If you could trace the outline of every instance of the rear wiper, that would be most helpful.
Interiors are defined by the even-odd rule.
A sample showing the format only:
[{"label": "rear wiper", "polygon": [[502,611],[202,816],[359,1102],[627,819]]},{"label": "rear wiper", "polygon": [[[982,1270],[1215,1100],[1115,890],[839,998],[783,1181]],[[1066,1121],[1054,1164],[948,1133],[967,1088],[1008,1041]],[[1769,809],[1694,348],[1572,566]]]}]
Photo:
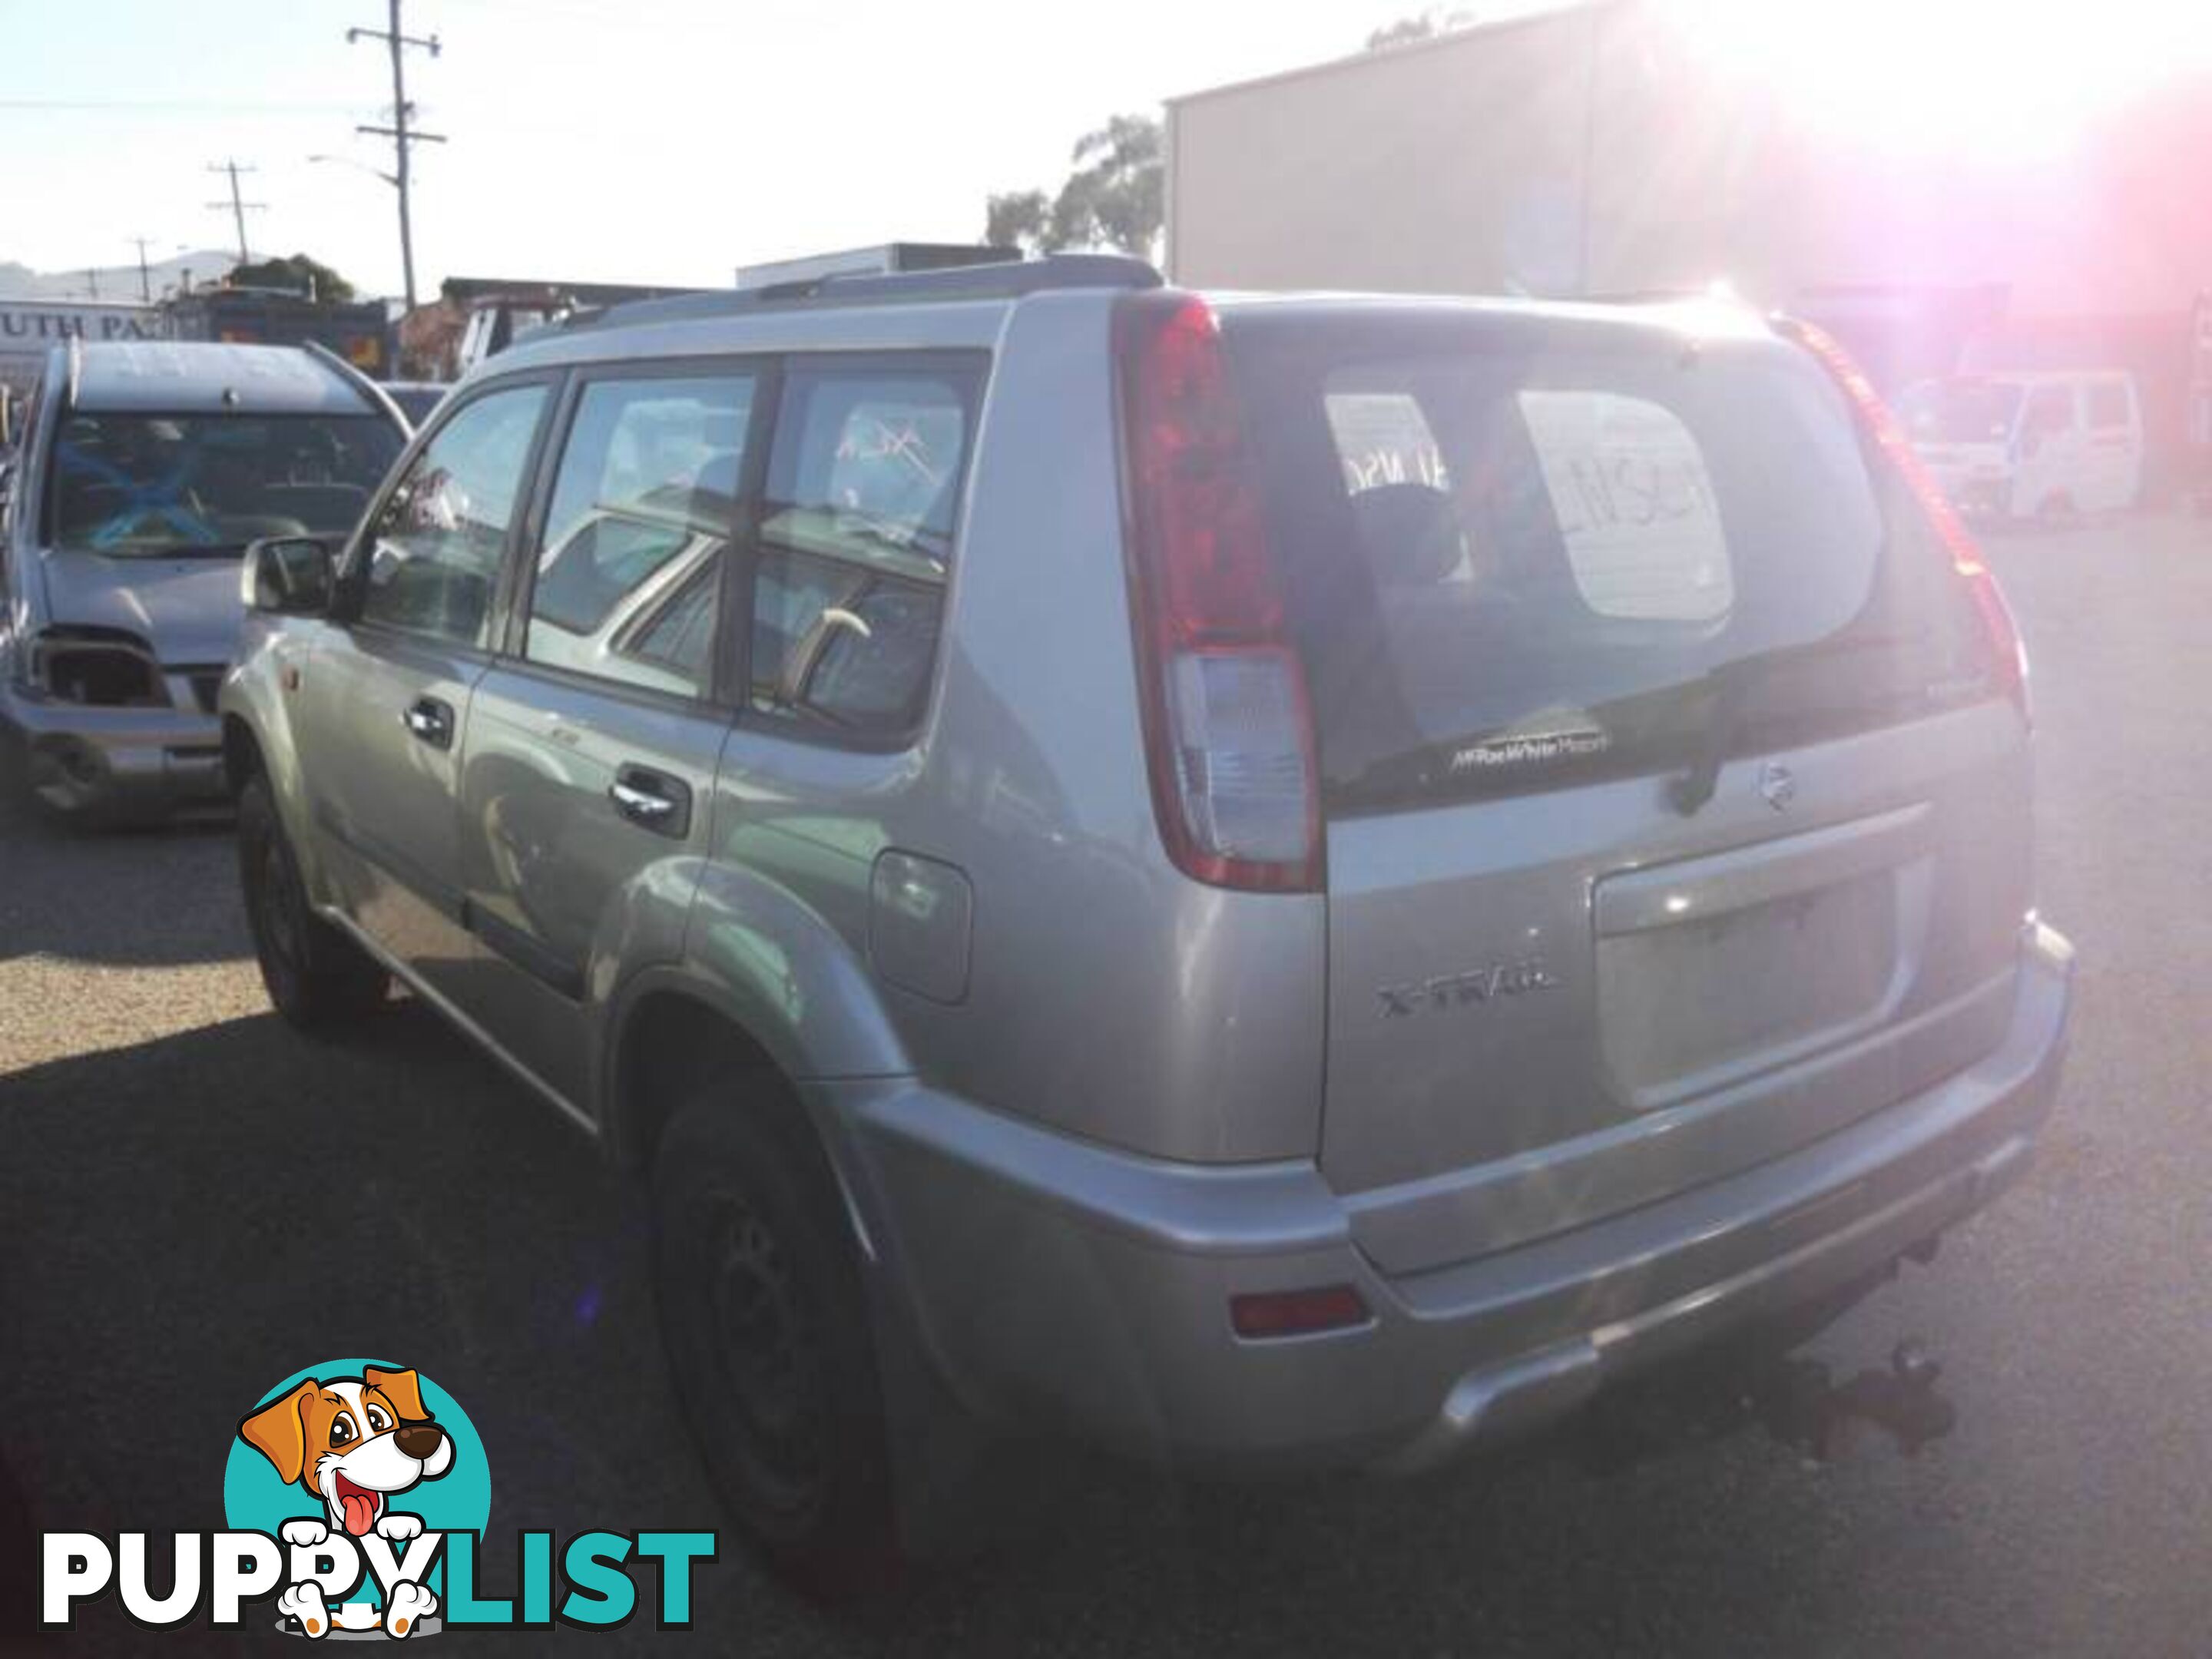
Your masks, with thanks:
[{"label": "rear wiper", "polygon": [[1835,635],[1821,641],[1747,656],[1718,665],[1705,677],[1713,699],[1689,768],[1672,779],[1668,792],[1669,802],[1682,817],[1693,816],[1714,797],[1721,769],[1735,746],[1752,693],[1765,689],[1777,672],[1817,660],[1863,651],[1888,649],[1920,641],[1926,637],[1926,629]]}]

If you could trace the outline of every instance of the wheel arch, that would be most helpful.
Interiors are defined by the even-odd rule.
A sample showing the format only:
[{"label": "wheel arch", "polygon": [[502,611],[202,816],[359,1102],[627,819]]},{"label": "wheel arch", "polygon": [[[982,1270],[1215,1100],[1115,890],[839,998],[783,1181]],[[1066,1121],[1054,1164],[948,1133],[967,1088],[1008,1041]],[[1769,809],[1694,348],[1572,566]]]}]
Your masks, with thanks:
[{"label": "wheel arch", "polygon": [[647,970],[633,978],[615,1006],[602,1067],[600,1120],[609,1153],[620,1167],[637,1173],[649,1168],[670,1117],[691,1085],[704,1074],[726,1085],[732,1109],[789,1111],[818,1144],[821,1140],[802,1104],[799,1074],[782,1045],[764,1042],[744,1012],[716,988],[679,971]]},{"label": "wheel arch", "polygon": [[266,771],[266,762],[259,739],[246,719],[234,712],[224,713],[220,730],[226,787],[234,800],[249,780]]}]

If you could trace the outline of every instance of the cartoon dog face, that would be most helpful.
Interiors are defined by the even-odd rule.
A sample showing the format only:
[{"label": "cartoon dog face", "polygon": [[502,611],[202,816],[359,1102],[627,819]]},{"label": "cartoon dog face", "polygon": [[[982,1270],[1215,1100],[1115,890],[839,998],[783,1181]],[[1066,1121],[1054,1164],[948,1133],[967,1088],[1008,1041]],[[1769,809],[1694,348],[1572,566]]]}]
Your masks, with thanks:
[{"label": "cartoon dog face", "polygon": [[295,1483],[323,1500],[330,1527],[358,1537],[368,1534],[384,1516],[387,1498],[446,1474],[453,1461],[453,1443],[422,1406],[417,1375],[413,1370],[386,1370],[370,1365],[362,1376],[325,1382],[310,1378],[243,1419],[239,1435],[266,1457],[288,1485]]}]

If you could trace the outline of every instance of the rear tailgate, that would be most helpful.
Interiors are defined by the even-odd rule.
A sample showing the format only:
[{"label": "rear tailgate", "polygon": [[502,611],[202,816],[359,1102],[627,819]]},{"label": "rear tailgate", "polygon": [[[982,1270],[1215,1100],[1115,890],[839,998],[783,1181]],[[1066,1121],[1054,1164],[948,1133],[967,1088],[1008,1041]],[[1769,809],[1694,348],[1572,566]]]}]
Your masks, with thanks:
[{"label": "rear tailgate", "polygon": [[1361,1241],[1388,1271],[1416,1271],[1550,1231],[1780,1155],[1969,1063],[1997,1040],[2029,890],[2026,727],[1986,632],[1926,519],[1814,358],[1752,322],[1369,307],[1231,308],[1224,319],[1313,690],[1325,804],[1330,949],[1323,1170],[1370,1222]]}]

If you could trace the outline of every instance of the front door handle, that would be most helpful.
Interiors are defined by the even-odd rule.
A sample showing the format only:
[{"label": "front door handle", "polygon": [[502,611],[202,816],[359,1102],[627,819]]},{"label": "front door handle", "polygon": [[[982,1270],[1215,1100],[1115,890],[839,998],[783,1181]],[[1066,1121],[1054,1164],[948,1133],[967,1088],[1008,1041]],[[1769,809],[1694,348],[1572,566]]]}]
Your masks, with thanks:
[{"label": "front door handle", "polygon": [[422,697],[403,711],[402,720],[410,732],[417,738],[440,749],[451,749],[453,737],[453,710],[450,705],[436,698]]},{"label": "front door handle", "polygon": [[628,821],[669,837],[680,839],[688,835],[691,799],[690,790],[683,781],[651,768],[627,763],[619,768],[607,793],[618,813]]}]

